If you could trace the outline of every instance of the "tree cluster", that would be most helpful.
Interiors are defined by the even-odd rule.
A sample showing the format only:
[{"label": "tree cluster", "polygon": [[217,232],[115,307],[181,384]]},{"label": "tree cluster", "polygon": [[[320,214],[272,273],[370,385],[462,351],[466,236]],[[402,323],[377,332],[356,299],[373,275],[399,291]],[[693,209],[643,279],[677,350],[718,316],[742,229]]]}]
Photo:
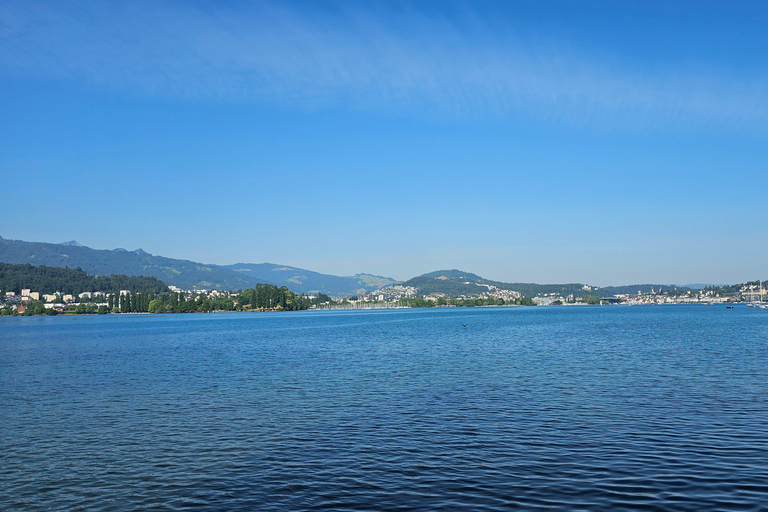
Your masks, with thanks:
[{"label": "tree cluster", "polygon": [[231,298],[223,297],[206,297],[201,294],[193,295],[187,299],[183,293],[172,293],[162,294],[149,301],[146,311],[150,313],[198,313],[218,311],[235,311],[235,304]]},{"label": "tree cluster", "polygon": [[141,292],[132,294],[110,294],[107,298],[107,307],[109,311],[123,313],[140,313],[149,312],[149,308],[151,301],[155,298],[155,293],[149,293]]},{"label": "tree cluster", "polygon": [[297,294],[291,291],[286,287],[279,287],[269,284],[259,284],[253,288],[245,290],[239,295],[237,302],[237,309],[281,310],[288,311],[306,310],[310,307],[311,301],[305,296]]}]

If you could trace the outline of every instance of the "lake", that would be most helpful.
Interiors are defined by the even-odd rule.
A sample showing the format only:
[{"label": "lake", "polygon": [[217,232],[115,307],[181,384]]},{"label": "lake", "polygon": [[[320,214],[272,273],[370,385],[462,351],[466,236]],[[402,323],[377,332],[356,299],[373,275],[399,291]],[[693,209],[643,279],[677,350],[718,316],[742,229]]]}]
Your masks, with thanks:
[{"label": "lake", "polygon": [[71,509],[96,510],[194,509],[199,510],[692,510],[765,510],[768,496],[768,311],[742,307],[675,305],[625,307],[452,308],[362,311],[2,318],[0,326],[0,508],[31,510]]}]

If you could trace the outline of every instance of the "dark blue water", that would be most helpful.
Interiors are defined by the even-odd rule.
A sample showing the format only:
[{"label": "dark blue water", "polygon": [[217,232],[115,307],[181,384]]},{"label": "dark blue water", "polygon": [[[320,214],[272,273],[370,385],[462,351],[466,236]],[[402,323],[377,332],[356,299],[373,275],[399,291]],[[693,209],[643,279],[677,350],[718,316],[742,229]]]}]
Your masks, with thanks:
[{"label": "dark blue water", "polygon": [[31,510],[70,509],[328,510],[767,510],[768,494],[768,312],[741,307],[702,306],[612,307],[499,308],[260,314],[22,318],[0,319],[0,508]]}]

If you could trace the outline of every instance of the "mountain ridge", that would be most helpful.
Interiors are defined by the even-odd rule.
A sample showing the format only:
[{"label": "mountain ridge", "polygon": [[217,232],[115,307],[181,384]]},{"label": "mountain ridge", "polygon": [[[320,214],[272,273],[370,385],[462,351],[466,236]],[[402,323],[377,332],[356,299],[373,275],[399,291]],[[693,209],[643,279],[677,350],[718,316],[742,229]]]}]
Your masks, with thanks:
[{"label": "mountain ridge", "polygon": [[234,290],[250,288],[260,283],[284,286],[296,293],[323,293],[334,296],[356,295],[399,284],[417,288],[422,295],[439,294],[450,296],[469,296],[488,291],[492,288],[514,291],[529,297],[550,294],[582,296],[595,295],[605,297],[621,294],[647,293],[653,289],[686,288],[674,285],[642,284],[596,287],[580,283],[553,284],[509,283],[486,279],[476,274],[456,269],[436,270],[410,279],[403,283],[387,277],[363,273],[347,276],[324,274],[297,267],[272,263],[237,263],[229,265],[208,264],[153,255],[141,249],[130,251],[123,249],[95,249],[85,246],[74,240],[58,244],[4,239],[0,235],[0,262],[19,264],[25,263],[58,267],[81,268],[90,274],[103,275],[118,274],[155,277],[167,284],[184,288]]},{"label": "mountain ridge", "polygon": [[320,292],[332,295],[350,295],[379,288],[382,281],[392,284],[400,283],[390,278],[380,278],[375,283],[365,274],[349,277],[333,276],[291,266],[266,263],[240,263],[232,265],[217,265],[153,255],[141,249],[130,251],[122,248],[112,249],[94,249],[81,244],[74,240],[62,243],[31,242],[4,239],[0,235],[0,262],[19,264],[25,263],[58,267],[81,268],[90,274],[103,275],[118,274],[155,277],[167,284],[186,289],[211,289],[234,290],[250,288],[259,283],[285,286],[296,293],[309,293]]},{"label": "mountain ridge", "polygon": [[[332,295],[353,294],[379,289],[384,285],[400,284],[392,279],[379,276],[372,276],[368,274],[360,274],[353,276],[339,276],[324,274],[301,268],[271,263],[238,263],[230,265],[222,265],[221,267],[255,279],[264,279],[272,281],[282,282],[291,290],[307,293],[312,292],[320,292]],[[370,279],[367,275],[378,279]]]}]

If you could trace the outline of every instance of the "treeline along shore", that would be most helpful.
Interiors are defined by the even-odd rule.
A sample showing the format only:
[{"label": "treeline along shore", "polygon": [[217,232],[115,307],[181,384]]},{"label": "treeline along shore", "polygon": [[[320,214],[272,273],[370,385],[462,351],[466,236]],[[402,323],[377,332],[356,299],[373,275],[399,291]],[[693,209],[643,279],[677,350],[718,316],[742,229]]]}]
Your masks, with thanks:
[{"label": "treeline along shore", "polygon": [[294,293],[287,288],[269,284],[258,284],[253,288],[235,292],[223,292],[216,290],[184,291],[169,287],[154,277],[139,277],[120,275],[92,276],[78,269],[0,263],[0,316],[78,314],[157,313],[193,313],[227,311],[288,311],[309,309],[321,302],[330,301],[329,297],[322,295],[310,297]]}]

